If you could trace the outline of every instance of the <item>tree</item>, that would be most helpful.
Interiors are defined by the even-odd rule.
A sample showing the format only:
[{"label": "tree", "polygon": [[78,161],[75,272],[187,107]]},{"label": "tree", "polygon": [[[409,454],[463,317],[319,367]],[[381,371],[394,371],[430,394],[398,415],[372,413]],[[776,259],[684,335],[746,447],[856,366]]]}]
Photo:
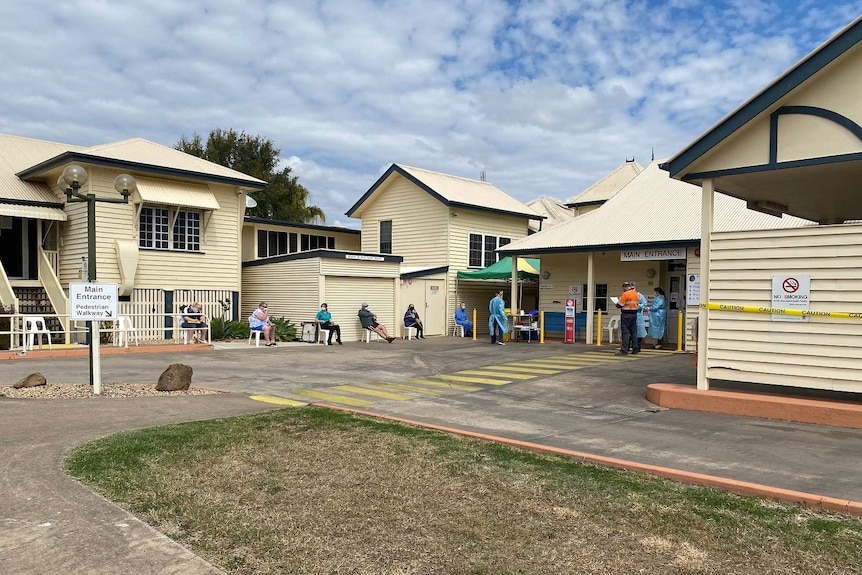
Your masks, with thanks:
[{"label": "tree", "polygon": [[238,133],[232,129],[227,130],[218,129],[211,131],[205,144],[196,132],[190,140],[183,135],[175,147],[179,150],[266,181],[266,187],[253,195],[257,206],[248,210],[247,215],[294,222],[310,223],[316,220],[325,221],[325,213],[317,206],[307,204],[311,192],[298,182],[298,176],[292,175],[290,167],[285,167],[278,171],[280,151],[270,140],[259,136],[252,136],[242,132]]}]

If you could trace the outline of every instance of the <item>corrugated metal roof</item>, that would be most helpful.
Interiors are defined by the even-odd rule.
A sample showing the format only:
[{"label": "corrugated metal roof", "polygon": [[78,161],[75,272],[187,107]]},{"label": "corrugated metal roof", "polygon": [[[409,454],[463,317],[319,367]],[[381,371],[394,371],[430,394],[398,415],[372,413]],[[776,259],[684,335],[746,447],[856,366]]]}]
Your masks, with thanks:
[{"label": "corrugated metal roof", "polygon": [[137,186],[136,194],[141,201],[154,204],[191,207],[207,210],[219,210],[220,206],[214,195],[206,185],[140,177],[136,178]]},{"label": "corrugated metal roof", "polygon": [[[590,248],[659,244],[688,243],[699,241],[701,233],[701,187],[669,178],[668,172],[659,169],[659,162],[653,162],[600,208],[577,217],[571,221],[511,243],[497,251],[508,254],[515,253],[524,255],[539,251],[575,250],[586,251]],[[778,218],[747,209],[744,201],[721,194],[715,194],[714,231],[787,228],[813,225],[812,222],[789,216]]]},{"label": "corrugated metal roof", "polygon": [[67,215],[61,208],[38,206],[0,203],[0,216],[9,216],[23,218],[46,220],[63,221],[67,221]]},{"label": "corrugated metal roof", "polygon": [[84,153],[100,157],[130,162],[134,162],[167,168],[242,180],[257,184],[265,184],[266,182],[243,173],[197,157],[175,149],[140,138],[135,138],[96,146],[78,150]]},{"label": "corrugated metal roof", "polygon": [[518,214],[522,214],[528,217],[541,217],[536,212],[518,200],[488,182],[464,178],[403,165],[398,166],[429,187],[449,202],[470,205],[492,210]]},{"label": "corrugated metal roof", "polygon": [[522,215],[529,218],[542,218],[542,216],[518,200],[488,182],[469,179],[404,165],[395,164],[396,167],[408,174],[438,195],[447,203],[471,206],[492,211]]},{"label": "corrugated metal roof", "polygon": [[17,177],[16,173],[38,163],[74,148],[63,144],[4,134],[0,134],[0,199],[6,199],[31,202],[57,203],[64,201],[54,194],[47,185],[39,182],[26,182]]},{"label": "corrugated metal roof", "polygon": [[605,176],[590,186],[582,192],[564,203],[570,206],[606,201],[615,195],[645,168],[633,161],[629,162],[627,161]]},{"label": "corrugated metal roof", "polygon": [[[546,197],[541,197],[525,204],[538,213],[544,215],[547,219],[541,222],[541,229],[547,229],[571,220],[575,217],[573,211],[565,206],[559,201],[555,199]],[[531,219],[529,223],[529,228],[535,232],[539,231],[540,227],[540,223]]]}]

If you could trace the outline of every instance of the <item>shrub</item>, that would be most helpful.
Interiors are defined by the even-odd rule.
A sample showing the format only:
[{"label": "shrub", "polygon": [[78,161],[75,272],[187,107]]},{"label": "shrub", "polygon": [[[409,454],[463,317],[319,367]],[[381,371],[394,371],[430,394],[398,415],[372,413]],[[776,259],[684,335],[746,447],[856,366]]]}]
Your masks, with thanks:
[{"label": "shrub", "polygon": [[221,318],[213,318],[210,323],[211,336],[213,340],[230,340],[247,338],[249,334],[249,325],[247,321],[227,321]]},{"label": "shrub", "polygon": [[289,322],[291,321],[283,317],[279,318],[272,318],[271,321],[275,328],[275,335],[276,341],[292,341],[296,339],[296,325]]}]

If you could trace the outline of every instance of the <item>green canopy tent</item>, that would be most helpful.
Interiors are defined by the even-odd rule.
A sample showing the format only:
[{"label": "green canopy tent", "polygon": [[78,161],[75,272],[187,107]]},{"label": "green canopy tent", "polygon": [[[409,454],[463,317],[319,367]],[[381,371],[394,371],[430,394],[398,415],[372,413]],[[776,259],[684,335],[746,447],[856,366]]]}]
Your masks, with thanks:
[{"label": "green canopy tent", "polygon": [[[469,272],[461,271],[457,272],[457,279],[474,280],[509,280],[512,276],[512,257],[504,257],[494,264],[483,269]],[[536,258],[518,258],[518,276],[519,280],[538,280],[540,271],[540,260]]]},{"label": "green canopy tent", "polygon": [[[488,267],[474,271],[458,271],[456,275],[456,281],[465,280],[484,280],[511,281],[512,275],[512,257],[505,257]],[[518,258],[517,263],[518,268],[519,290],[519,301],[523,302],[523,285],[525,281],[532,282],[536,282],[539,280],[540,268],[540,260],[536,258]],[[456,284],[456,293],[458,289]]]}]

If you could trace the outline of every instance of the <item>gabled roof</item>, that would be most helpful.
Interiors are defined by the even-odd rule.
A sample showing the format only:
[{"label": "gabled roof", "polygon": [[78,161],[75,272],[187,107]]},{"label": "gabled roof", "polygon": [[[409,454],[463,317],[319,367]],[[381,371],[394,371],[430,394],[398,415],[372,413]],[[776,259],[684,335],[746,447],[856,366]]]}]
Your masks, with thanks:
[{"label": "gabled roof", "polygon": [[[575,217],[573,211],[555,199],[547,197],[540,197],[525,204],[538,213],[547,217],[547,219],[541,223],[541,229],[547,229],[571,220]],[[528,227],[535,232],[540,230],[540,223],[531,220]]]},{"label": "gabled roof", "polygon": [[0,201],[12,202],[23,205],[41,205],[54,204],[62,207],[62,202],[51,190],[48,186],[41,182],[26,182],[16,176],[17,172],[71,148],[68,145],[11,135],[0,134]]},{"label": "gabled roof", "polygon": [[[628,249],[645,245],[657,247],[676,245],[696,245],[701,239],[701,187],[672,179],[654,161],[600,208],[577,217],[571,221],[513,242],[497,250],[502,254],[515,254],[524,255],[560,252],[595,251],[601,249]],[[779,218],[748,210],[744,201],[721,194],[715,194],[714,230],[720,231],[798,227],[813,224],[809,221],[787,216]]]},{"label": "gabled roof", "polygon": [[662,167],[670,173],[672,177],[677,177],[696,161],[732,134],[777,103],[788,94],[853,47],[862,40],[862,15],[856,19],[748,100],[743,103],[669,160]]},{"label": "gabled roof", "polygon": [[404,177],[442,203],[447,206],[469,208],[503,214],[521,216],[526,218],[540,220],[545,218],[519,201],[488,182],[468,179],[408,166],[393,164],[345,214],[351,217],[360,217],[364,207],[374,201],[376,194],[390,178]]},{"label": "gabled roof", "polygon": [[612,197],[645,168],[633,161],[627,161],[574,197],[568,200],[565,205],[571,208],[579,206],[600,204]]},{"label": "gabled roof", "polygon": [[55,154],[22,168],[15,174],[23,180],[35,178],[45,172],[71,162],[78,162],[167,176],[229,184],[253,190],[262,189],[267,185],[264,181],[234,170],[163,145],[140,138],[132,139],[85,148],[60,144],[60,149],[55,149]]}]

